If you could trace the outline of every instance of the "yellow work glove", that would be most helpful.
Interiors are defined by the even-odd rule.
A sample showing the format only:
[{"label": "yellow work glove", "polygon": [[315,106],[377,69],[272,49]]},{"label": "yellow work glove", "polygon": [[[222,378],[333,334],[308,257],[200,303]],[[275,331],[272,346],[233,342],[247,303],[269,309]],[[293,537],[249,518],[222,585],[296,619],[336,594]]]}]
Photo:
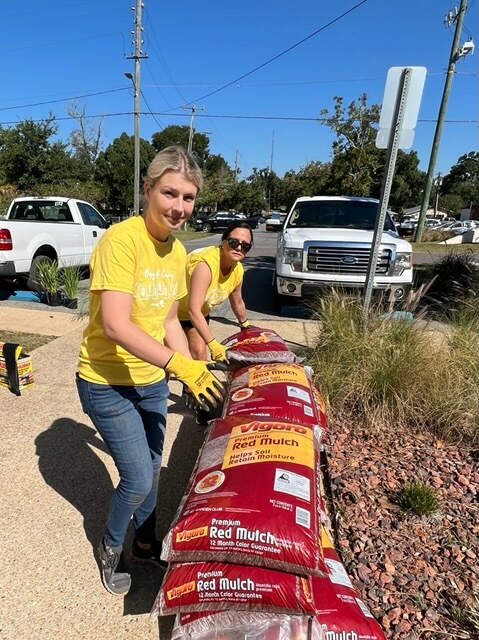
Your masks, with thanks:
[{"label": "yellow work glove", "polygon": [[247,318],[245,321],[241,322],[239,322],[239,325],[241,329],[245,329],[250,327],[251,326],[249,321]]},{"label": "yellow work glove", "polygon": [[223,402],[225,393],[223,384],[208,370],[205,362],[201,361],[191,360],[176,351],[165,366],[165,371],[170,374],[174,374],[178,380],[184,383],[195,399],[204,410],[209,411],[212,407],[216,407],[219,403]]},{"label": "yellow work glove", "polygon": [[218,342],[218,340],[214,339],[207,343],[209,349],[213,360],[219,362],[228,362],[228,359],[226,355],[227,347]]}]

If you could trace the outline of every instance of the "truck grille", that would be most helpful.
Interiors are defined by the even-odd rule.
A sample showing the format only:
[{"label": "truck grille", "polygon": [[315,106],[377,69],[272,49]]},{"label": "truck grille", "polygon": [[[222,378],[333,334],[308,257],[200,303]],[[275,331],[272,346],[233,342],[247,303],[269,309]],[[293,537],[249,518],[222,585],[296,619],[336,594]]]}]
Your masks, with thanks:
[{"label": "truck grille", "polygon": [[[366,274],[370,255],[370,247],[333,246],[323,245],[315,245],[308,248],[307,259],[307,269],[311,272],[321,273],[348,274]],[[391,258],[391,250],[384,248],[379,251],[377,266],[375,274],[387,274],[390,266]]]}]

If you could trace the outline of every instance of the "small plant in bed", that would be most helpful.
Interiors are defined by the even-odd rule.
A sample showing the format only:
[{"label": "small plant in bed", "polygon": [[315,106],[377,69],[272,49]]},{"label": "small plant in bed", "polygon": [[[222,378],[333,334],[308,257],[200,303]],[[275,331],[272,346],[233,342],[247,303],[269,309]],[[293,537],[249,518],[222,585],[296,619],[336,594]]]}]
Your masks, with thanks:
[{"label": "small plant in bed", "polygon": [[69,265],[62,268],[60,274],[60,279],[61,287],[65,294],[66,298],[65,305],[69,308],[77,308],[77,300],[79,284],[83,276],[83,268],[78,265]]}]

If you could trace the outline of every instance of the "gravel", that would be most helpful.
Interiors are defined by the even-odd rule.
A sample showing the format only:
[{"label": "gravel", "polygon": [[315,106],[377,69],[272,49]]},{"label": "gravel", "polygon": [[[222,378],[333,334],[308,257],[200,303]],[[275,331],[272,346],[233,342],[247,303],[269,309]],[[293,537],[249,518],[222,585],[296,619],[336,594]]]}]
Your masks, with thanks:
[{"label": "gravel", "polygon": [[[337,544],[346,568],[356,587],[381,625],[388,639],[430,640],[479,638],[479,487],[478,450],[461,448],[439,441],[430,436],[398,431],[371,437],[364,429],[332,423],[330,428],[328,452],[333,501],[338,517],[338,531]],[[432,488],[439,502],[439,509],[427,518],[410,515],[401,510],[396,502],[397,493],[404,485],[418,480]]]}]

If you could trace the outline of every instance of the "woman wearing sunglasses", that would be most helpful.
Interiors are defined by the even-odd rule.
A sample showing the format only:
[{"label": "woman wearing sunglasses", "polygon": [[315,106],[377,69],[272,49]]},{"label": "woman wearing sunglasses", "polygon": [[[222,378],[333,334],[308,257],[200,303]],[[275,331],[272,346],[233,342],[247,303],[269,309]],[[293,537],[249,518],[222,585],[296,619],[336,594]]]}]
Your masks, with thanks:
[{"label": "woman wearing sunglasses", "polygon": [[206,360],[206,349],[207,345],[214,361],[227,361],[226,348],[215,339],[209,327],[209,314],[212,307],[222,303],[228,298],[233,312],[242,328],[246,328],[248,324],[245,305],[241,292],[244,270],[241,262],[252,247],[253,235],[250,226],[245,222],[238,220],[230,224],[223,233],[220,245],[195,250],[188,255],[187,270],[187,281],[188,295],[180,301],[178,316],[187,337],[189,348],[193,358],[200,360]]}]

